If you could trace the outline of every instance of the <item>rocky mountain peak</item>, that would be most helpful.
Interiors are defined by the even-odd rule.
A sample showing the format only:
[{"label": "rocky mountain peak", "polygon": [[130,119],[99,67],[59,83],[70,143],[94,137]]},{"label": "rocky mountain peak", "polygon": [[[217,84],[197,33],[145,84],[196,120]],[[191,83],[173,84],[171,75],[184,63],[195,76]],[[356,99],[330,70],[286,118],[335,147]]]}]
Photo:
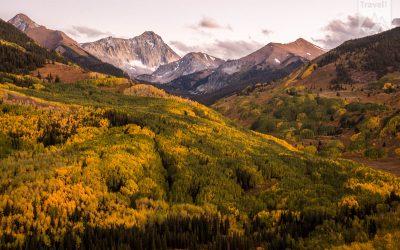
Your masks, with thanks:
[{"label": "rocky mountain peak", "polygon": [[142,35],[137,36],[138,38],[151,39],[161,39],[162,41],[162,38],[157,34],[153,31],[146,31],[141,34]]},{"label": "rocky mountain peak", "polygon": [[92,54],[104,61],[122,69],[132,77],[143,74],[150,74],[156,70],[159,66],[179,60],[180,56],[175,53],[163,40],[159,35],[152,31],[147,31],[138,36],[128,39],[109,37],[94,42],[82,44],[83,49],[84,48]]},{"label": "rocky mountain peak", "polygon": [[212,70],[218,68],[224,61],[220,59],[201,52],[192,52],[187,54],[179,60],[174,62],[159,66],[155,72],[150,75],[141,75],[137,77],[137,79],[151,82],[162,83],[167,83],[172,81],[180,77],[187,75],[192,74],[196,72],[207,70]]},{"label": "rocky mountain peak", "polygon": [[26,15],[21,13],[19,14],[18,14],[8,21],[10,23],[20,30],[24,32],[25,32],[30,29],[41,27]]},{"label": "rocky mountain peak", "polygon": [[181,59],[192,60],[196,60],[205,62],[206,61],[214,62],[215,61],[222,62],[224,61],[220,59],[209,55],[201,52],[191,52],[187,54]]}]

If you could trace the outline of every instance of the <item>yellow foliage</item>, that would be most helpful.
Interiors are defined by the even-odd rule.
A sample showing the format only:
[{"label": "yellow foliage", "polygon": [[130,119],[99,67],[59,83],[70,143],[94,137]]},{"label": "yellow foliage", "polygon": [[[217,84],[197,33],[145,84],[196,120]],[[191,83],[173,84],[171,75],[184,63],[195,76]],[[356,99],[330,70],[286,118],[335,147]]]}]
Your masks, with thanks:
[{"label": "yellow foliage", "polygon": [[388,82],[384,84],[383,89],[384,90],[390,90],[394,89],[394,87],[393,83]]},{"label": "yellow foliage", "polygon": [[342,198],[338,205],[342,207],[354,208],[358,208],[359,206],[359,204],[356,197],[354,196],[347,196]]},{"label": "yellow foliage", "polygon": [[140,134],[148,136],[152,138],[156,137],[155,136],[155,133],[146,127],[142,128],[139,126],[135,124],[129,124],[125,126],[125,133],[133,135],[138,135]]},{"label": "yellow foliage", "polygon": [[301,77],[301,79],[305,79],[306,78],[313,73],[313,71],[317,68],[317,64],[311,64],[303,73]]},{"label": "yellow foliage", "polygon": [[354,178],[350,178],[345,185],[349,188],[352,189],[359,189],[382,195],[382,196],[386,196],[387,195],[392,191],[393,191],[393,186],[381,181],[379,183],[377,182],[365,182],[363,183],[358,180]]},{"label": "yellow foliage", "polygon": [[351,141],[355,141],[363,134],[359,133],[355,133],[357,134],[353,134],[350,138]]},{"label": "yellow foliage", "polygon": [[288,150],[296,152],[298,152],[298,149],[297,149],[293,146],[284,140],[280,139],[270,135],[258,133],[259,132],[252,132],[270,141],[272,141],[283,147]]},{"label": "yellow foliage", "polygon": [[25,53],[26,53],[26,52],[25,48],[24,48],[19,45],[15,43],[10,42],[2,39],[0,39],[0,45],[2,45],[15,48]]},{"label": "yellow foliage", "polygon": [[336,111],[335,116],[341,116],[345,114],[346,114],[347,110],[344,108],[340,108]]},{"label": "yellow foliage", "polygon": [[87,79],[79,81],[79,83],[90,84],[92,84],[101,87],[113,87],[124,84],[126,84],[130,81],[128,79],[124,78],[113,77],[101,75],[96,75],[96,78]]},{"label": "yellow foliage", "polygon": [[133,195],[139,191],[139,187],[135,181],[131,179],[129,179],[124,186],[124,187],[121,188],[121,193],[128,196],[132,196]]},{"label": "yellow foliage", "polygon": [[400,148],[396,148],[394,152],[395,152],[396,156],[399,156],[400,158]]},{"label": "yellow foliage", "polygon": [[150,85],[140,84],[136,84],[124,90],[123,93],[126,95],[130,95],[146,97],[168,97],[168,94],[164,91]]}]

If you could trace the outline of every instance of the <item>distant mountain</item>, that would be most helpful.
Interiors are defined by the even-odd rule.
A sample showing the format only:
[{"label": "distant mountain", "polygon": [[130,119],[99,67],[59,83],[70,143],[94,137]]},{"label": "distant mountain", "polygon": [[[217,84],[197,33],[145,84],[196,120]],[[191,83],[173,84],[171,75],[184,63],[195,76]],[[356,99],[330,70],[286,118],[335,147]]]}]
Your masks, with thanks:
[{"label": "distant mountain", "polygon": [[181,58],[166,44],[165,44],[161,37],[153,32],[148,31],[138,36],[130,39],[126,39],[109,37],[93,42],[81,44],[83,48],[102,60],[122,69],[132,77],[144,74],[152,74],[159,66],[179,60]]},{"label": "distant mountain", "polygon": [[215,69],[219,67],[225,61],[218,58],[199,52],[193,52],[189,53],[179,60],[168,64],[162,65],[153,73],[150,75],[141,75],[137,77],[137,79],[151,82],[156,83],[167,83],[172,81],[180,77],[192,74],[196,72],[207,70]]},{"label": "distant mountain", "polygon": [[294,42],[286,44],[276,43],[271,43],[245,57],[241,58],[237,60],[229,61],[221,65],[218,70],[208,77],[207,81],[197,87],[194,91],[197,93],[211,93],[217,90],[227,87],[233,88],[236,85],[242,85],[243,81],[247,85],[258,82],[266,82],[274,80],[287,74],[292,68],[302,64],[305,61],[310,60],[324,53],[322,49],[302,39],[299,39]]},{"label": "distant mountain", "polygon": [[83,49],[78,43],[61,31],[48,29],[44,26],[37,24],[27,16],[23,14],[19,14],[8,21],[10,23],[20,30],[27,34],[32,39],[42,46],[48,49],[57,51],[66,58],[79,65],[89,70],[113,75],[120,76],[124,75],[123,71],[107,63],[105,63]]},{"label": "distant mountain", "polygon": [[206,103],[211,103],[220,98],[233,93],[253,84],[273,81],[282,78],[286,76],[306,62],[315,58],[326,52],[324,50],[301,38],[289,44],[271,43],[256,51],[244,57],[237,60],[229,60],[222,64],[216,69],[212,71],[208,70],[196,73],[192,75],[180,77],[161,87],[176,94],[184,95],[196,100]]},{"label": "distant mountain", "polygon": [[49,51],[36,43],[24,33],[10,24],[0,19],[0,72],[3,72],[19,74],[29,74],[29,72],[45,65],[49,61],[56,61],[66,63],[66,60],[53,51]]}]

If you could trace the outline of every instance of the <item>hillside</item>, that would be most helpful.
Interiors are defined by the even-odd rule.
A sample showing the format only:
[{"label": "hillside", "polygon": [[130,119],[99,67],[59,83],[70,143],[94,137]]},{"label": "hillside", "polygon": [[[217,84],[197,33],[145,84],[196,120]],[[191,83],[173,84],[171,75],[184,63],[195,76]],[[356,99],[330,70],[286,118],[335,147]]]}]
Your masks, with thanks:
[{"label": "hillside", "polygon": [[35,249],[46,248],[69,249],[78,247],[88,249],[132,248],[137,249],[181,249],[192,248],[227,249],[228,245],[235,249],[253,249],[259,246],[269,249],[319,249],[348,244],[382,247],[391,244],[398,248],[400,220],[398,205],[400,200],[399,179],[347,160],[322,158],[299,152],[284,141],[237,127],[234,123],[208,108],[197,103],[164,94],[141,85],[136,85],[124,95],[99,89],[98,79],[74,84],[42,84],[42,88],[27,88],[20,82],[0,85],[0,221],[0,248],[18,248]]},{"label": "hillside", "polygon": [[13,73],[26,74],[35,69],[43,66],[50,61],[66,62],[66,60],[62,58],[54,52],[50,52],[36,44],[33,40],[28,37],[13,26],[5,22],[0,19],[0,72],[8,72]]},{"label": "hillside", "polygon": [[[305,86],[310,87],[317,86],[319,91],[322,86],[322,90],[345,90],[346,86],[357,84],[365,89],[383,77],[389,74],[400,70],[400,27],[377,34],[362,38],[347,41],[341,45],[325,54],[317,58],[311,63],[315,69],[309,71],[309,75],[300,75],[306,70],[309,65],[304,68],[299,70],[293,78],[290,84],[301,86]],[[360,88],[354,90],[360,93]]]},{"label": "hillside", "polygon": [[121,77],[125,76],[122,70],[113,66],[112,64],[105,63],[86,51],[74,40],[61,31],[49,29],[36,23],[27,16],[23,14],[19,14],[7,21],[23,32],[40,45],[47,49],[56,51],[64,57],[73,62],[88,70],[107,74]]},{"label": "hillside", "polygon": [[247,127],[263,133],[271,133],[281,138],[289,140],[300,148],[305,148],[320,155],[339,155],[366,163],[377,168],[387,170],[400,176],[400,171],[398,159],[400,154],[400,145],[398,125],[400,102],[400,75],[399,71],[400,62],[395,58],[398,53],[400,29],[397,28],[377,35],[349,41],[310,62],[302,67],[294,71],[287,77],[272,84],[266,84],[253,88],[249,88],[241,93],[222,100],[213,106],[217,110]]},{"label": "hillside", "polygon": [[[338,84],[343,84],[362,81],[362,79],[357,79],[357,72],[368,72],[373,73],[371,77],[375,77],[374,80],[378,79],[386,74],[400,69],[400,27],[399,27],[371,36],[347,41],[338,47],[330,51],[316,60],[315,62],[321,67],[332,63],[336,63],[336,73],[342,73],[337,75],[336,82]],[[345,79],[347,74],[350,79]]]}]

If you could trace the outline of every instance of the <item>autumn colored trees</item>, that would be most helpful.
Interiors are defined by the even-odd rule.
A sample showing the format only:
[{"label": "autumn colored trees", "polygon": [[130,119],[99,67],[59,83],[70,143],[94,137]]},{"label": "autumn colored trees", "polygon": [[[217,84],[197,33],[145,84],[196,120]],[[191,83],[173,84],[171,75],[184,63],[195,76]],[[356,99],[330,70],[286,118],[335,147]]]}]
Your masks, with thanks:
[{"label": "autumn colored trees", "polygon": [[127,96],[99,89],[95,84],[83,83],[76,84],[56,84],[44,83],[42,89],[6,84],[0,90],[1,100],[0,109],[0,248],[56,249],[108,249],[112,248],[133,249],[174,249],[178,248],[197,249],[252,249],[259,247],[269,249],[329,247],[355,243],[366,244],[379,244],[388,233],[396,236],[399,226],[399,180],[393,176],[375,171],[352,162],[338,159],[321,158],[302,153],[282,140],[240,128],[217,113],[197,103],[166,95],[162,97]]}]

